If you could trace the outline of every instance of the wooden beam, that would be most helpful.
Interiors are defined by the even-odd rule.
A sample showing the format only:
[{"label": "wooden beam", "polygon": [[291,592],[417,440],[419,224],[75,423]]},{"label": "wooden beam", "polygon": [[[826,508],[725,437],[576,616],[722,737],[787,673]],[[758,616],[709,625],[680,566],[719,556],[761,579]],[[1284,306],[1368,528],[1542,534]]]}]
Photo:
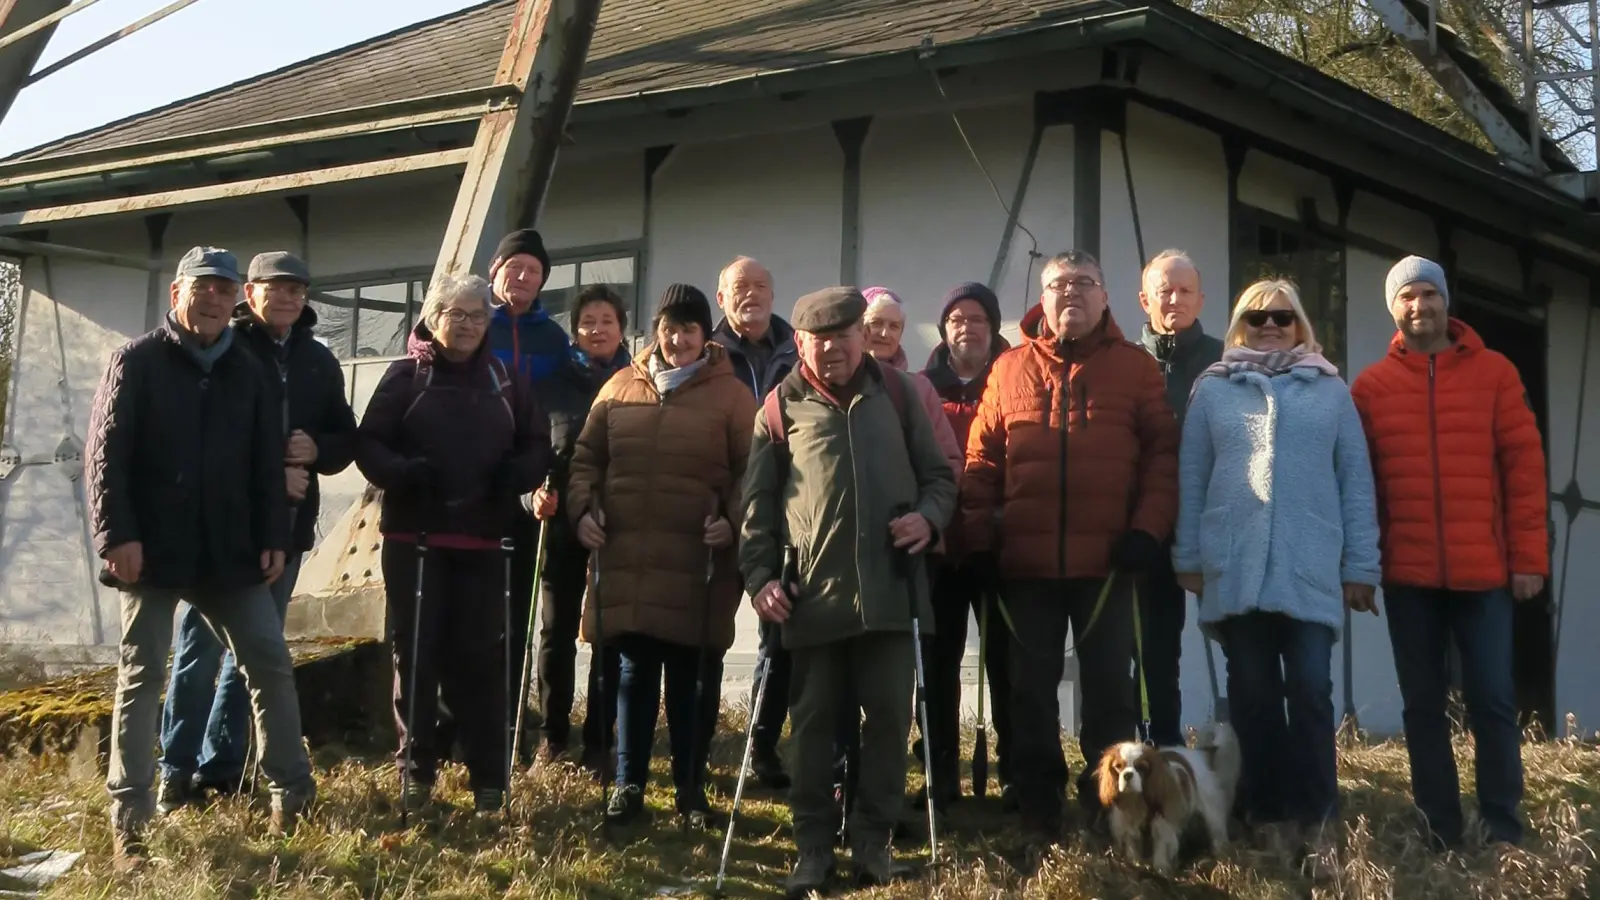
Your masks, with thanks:
[{"label": "wooden beam", "polygon": [[508,230],[533,224],[541,207],[601,7],[601,0],[519,0],[497,70],[495,84],[519,90],[521,100],[514,106],[490,112],[482,117],[435,267],[435,272],[486,271],[496,241]]},{"label": "wooden beam", "polygon": [[196,0],[176,0],[167,6],[115,32],[89,44],[29,75],[22,81],[21,87],[25,88],[118,41],[125,37],[137,32],[198,1]]},{"label": "wooden beam", "polygon": [[36,226],[44,223],[89,219],[135,212],[146,213],[170,209],[190,204],[205,203],[247,197],[299,192],[311,187],[458,166],[467,162],[467,149],[456,149],[312,171],[244,180],[217,185],[161,192],[122,198],[0,214],[0,232]]},{"label": "wooden beam", "polygon": [[19,42],[54,25],[61,20],[99,2],[99,0],[79,0],[69,6],[46,15],[24,27],[13,32],[0,39],[0,50]]},{"label": "wooden beam", "polygon": [[24,256],[37,256],[63,258],[152,272],[159,272],[162,265],[161,260],[145,259],[45,242],[0,236],[0,250]]}]

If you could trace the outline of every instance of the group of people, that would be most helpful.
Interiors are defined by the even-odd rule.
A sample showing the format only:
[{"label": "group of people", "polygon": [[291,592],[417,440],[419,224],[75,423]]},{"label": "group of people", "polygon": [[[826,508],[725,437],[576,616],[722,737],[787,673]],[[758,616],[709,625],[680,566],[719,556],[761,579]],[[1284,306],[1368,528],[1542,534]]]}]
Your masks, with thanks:
[{"label": "group of people", "polygon": [[[1437,847],[1466,841],[1446,711],[1449,645],[1458,646],[1477,757],[1481,819],[1491,841],[1519,842],[1522,776],[1511,664],[1512,603],[1538,595],[1548,572],[1544,451],[1515,368],[1449,311],[1449,286],[1438,264],[1410,256],[1391,270],[1383,294],[1397,329],[1387,356],[1348,385],[1322,351],[1294,284],[1262,280],[1240,293],[1222,339],[1203,333],[1201,272],[1183,252],[1163,251],[1141,273],[1142,333],[1130,341],[1111,314],[1100,263],[1080,250],[1049,258],[1016,348],[1002,338],[999,300],[983,283],[959,284],[942,299],[938,343],[922,372],[908,372],[903,300],[889,288],[830,287],[799,297],[790,321],[775,314],[773,275],[755,259],[738,257],[718,274],[714,299],[684,283],[661,293],[637,358],[624,343],[629,310],[608,287],[586,287],[569,306],[570,337],[538,302],[551,262],[536,231],[519,230],[499,243],[488,277],[444,275],[432,284],[403,359],[391,364],[356,428],[333,356],[311,339],[305,265],[284,253],[258,256],[243,279],[227,251],[197,247],[180,263],[166,323],[114,354],[97,398],[87,462],[96,545],[124,601],[110,787],[119,859],[138,860],[154,775],[150,745],[174,605],[187,600],[162,735],[162,810],[238,783],[245,768],[244,680],[276,826],[287,830],[315,797],[281,625],[288,584],[315,518],[316,478],[354,463],[383,494],[381,530],[405,806],[427,803],[441,761],[459,744],[479,811],[500,810],[513,762],[506,753],[524,630],[538,607],[539,764],[570,759],[576,637],[593,647],[580,763],[611,784],[606,820],[623,826],[641,815],[656,721],[664,700],[677,810],[689,824],[714,825],[705,777],[737,607],[747,597],[762,622],[749,774],[789,796],[799,857],[786,887],[799,898],[831,879],[842,811],[856,879],[874,885],[897,875],[889,844],[902,813],[918,659],[925,667],[926,802],[939,814],[960,798],[960,671],[971,614],[982,623],[1001,791],[1035,850],[1060,841],[1071,782],[1091,835],[1106,827],[1091,769],[1069,777],[1057,695],[1070,645],[1083,689],[1078,740],[1086,760],[1135,735],[1162,746],[1182,745],[1179,667],[1188,593],[1227,659],[1227,693],[1246,772],[1236,809],[1265,846],[1324,865],[1336,857],[1338,804],[1331,656],[1348,611],[1375,613],[1381,584],[1401,689],[1416,804]],[[225,670],[208,727],[201,719],[218,666]],[[792,727],[786,765],[778,746],[786,718]]]}]

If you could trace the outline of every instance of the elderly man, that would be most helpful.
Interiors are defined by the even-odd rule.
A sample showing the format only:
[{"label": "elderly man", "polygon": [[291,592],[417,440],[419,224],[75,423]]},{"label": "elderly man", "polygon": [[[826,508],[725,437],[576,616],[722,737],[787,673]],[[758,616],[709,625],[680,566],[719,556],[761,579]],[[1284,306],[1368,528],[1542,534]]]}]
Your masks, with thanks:
[{"label": "elderly man", "polygon": [[[1157,363],[1136,345],[1126,341],[1110,313],[1100,265],[1090,254],[1074,250],[1051,258],[1042,270],[1042,300],[1020,323],[1024,344],[1002,355],[994,364],[969,439],[962,495],[963,524],[970,553],[997,554],[1011,623],[1012,773],[1029,842],[1035,851],[1058,841],[1068,772],[1060,741],[1058,693],[1069,625],[1084,691],[1079,743],[1085,760],[1096,761],[1108,746],[1135,736],[1140,722],[1128,666],[1134,648],[1130,591],[1133,580],[1159,568],[1176,515],[1177,429]],[[1104,829],[1091,765],[1077,778],[1078,794],[1095,834]]]},{"label": "elderly man", "polygon": [[261,366],[228,326],[241,281],[234,256],[226,250],[198,246],[182,257],[171,290],[172,309],[160,327],[126,344],[112,355],[95,397],[85,455],[89,513],[96,552],[107,563],[101,579],[121,589],[121,641],[108,780],[116,866],[130,869],[143,858],[155,767],[153,750],[174,616],[179,601],[187,601],[234,652],[251,694],[262,767],[272,787],[273,829],[287,832],[316,795],[310,764],[302,742],[293,668],[270,586],[282,576],[289,546],[282,412]]},{"label": "elderly man", "polygon": [[1351,388],[1371,449],[1382,529],[1383,586],[1400,690],[1414,797],[1435,848],[1460,848],[1466,840],[1446,702],[1451,677],[1447,654],[1452,641],[1461,655],[1468,718],[1475,742],[1479,819],[1491,843],[1518,844],[1524,830],[1518,813],[1524,784],[1513,676],[1513,604],[1539,596],[1549,573],[1546,470],[1541,436],[1517,369],[1506,357],[1489,349],[1470,326],[1448,315],[1449,294],[1444,271],[1433,261],[1413,256],[1396,263],[1386,279],[1386,303],[1398,329],[1385,358],[1364,370]]},{"label": "elderly man", "polygon": [[[317,475],[336,475],[353,461],[356,423],[346,397],[342,370],[332,352],[312,335],[318,317],[306,302],[311,273],[303,262],[287,252],[262,253],[252,260],[244,289],[245,301],[234,310],[235,339],[253,353],[267,372],[273,407],[279,412],[292,537],[282,576],[270,587],[280,622],[285,616],[303,554],[314,546],[319,499]],[[234,656],[215,638],[198,609],[187,604],[181,616],[162,722],[162,779],[156,808],[164,814],[209,790],[230,793],[242,783],[248,746],[249,699]]]},{"label": "elderly man", "polygon": [[[801,364],[776,389],[777,411],[758,417],[745,486],[740,568],[757,613],[766,621],[783,624],[783,640],[794,659],[793,716],[795,777],[790,797],[799,860],[787,883],[788,896],[798,898],[823,888],[835,868],[831,753],[840,703],[846,697],[863,712],[860,789],[850,821],[852,862],[862,885],[884,884],[894,875],[889,840],[902,807],[914,672],[911,618],[914,603],[924,626],[931,625],[925,569],[915,557],[935,544],[956,503],[955,482],[907,376],[865,356],[861,320],[867,302],[856,288],[838,287],[806,295],[795,306]],[[782,573],[786,545],[796,548],[797,571]],[[783,432],[775,435],[768,424],[774,417]]]},{"label": "elderly man", "polygon": [[[1205,333],[1198,319],[1205,302],[1200,273],[1191,258],[1181,250],[1165,250],[1150,260],[1141,276],[1140,304],[1147,317],[1139,343],[1158,361],[1165,379],[1168,403],[1175,412],[1180,435],[1192,384],[1206,368],[1221,359],[1222,341]],[[1146,579],[1139,596],[1144,634],[1143,663],[1149,698],[1150,738],[1160,746],[1182,745],[1180,661],[1188,595],[1177,583],[1169,553],[1163,554]]]},{"label": "elderly man", "polygon": [[[727,351],[736,376],[748,385],[759,402],[787,376],[797,360],[794,328],[773,312],[773,280],[770,272],[757,260],[740,255],[720,272],[716,297],[725,317],[713,330],[712,338]],[[770,667],[768,688],[760,708],[755,711],[756,723],[752,770],[763,785],[774,790],[786,790],[791,783],[776,750],[788,712],[792,663],[781,639],[781,627],[765,620],[761,624],[757,663],[758,671]]]}]

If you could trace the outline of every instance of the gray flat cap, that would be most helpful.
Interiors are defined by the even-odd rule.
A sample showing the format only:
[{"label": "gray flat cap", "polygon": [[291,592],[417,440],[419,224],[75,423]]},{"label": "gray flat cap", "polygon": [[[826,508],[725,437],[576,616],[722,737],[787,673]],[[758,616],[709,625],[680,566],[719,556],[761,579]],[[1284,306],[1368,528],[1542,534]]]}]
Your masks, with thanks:
[{"label": "gray flat cap", "polygon": [[849,286],[837,286],[809,293],[797,300],[791,325],[798,330],[818,334],[844,329],[860,321],[869,305],[860,290]]},{"label": "gray flat cap", "polygon": [[311,278],[308,266],[296,256],[285,251],[272,251],[256,255],[252,260],[248,270],[248,280],[254,282],[277,280],[287,280],[309,285]]},{"label": "gray flat cap", "polygon": [[191,277],[212,276],[224,278],[237,283],[241,281],[235,256],[228,250],[206,246],[196,246],[189,250],[180,260],[175,274],[179,277]]}]

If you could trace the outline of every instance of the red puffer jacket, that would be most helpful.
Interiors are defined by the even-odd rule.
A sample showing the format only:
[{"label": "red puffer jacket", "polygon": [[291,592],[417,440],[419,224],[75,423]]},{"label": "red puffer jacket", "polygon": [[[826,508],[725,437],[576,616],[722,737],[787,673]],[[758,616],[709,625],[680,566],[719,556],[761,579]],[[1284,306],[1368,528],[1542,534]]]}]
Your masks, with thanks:
[{"label": "red puffer jacket", "polygon": [[1130,529],[1143,530],[1158,540],[1168,538],[1176,517],[1178,432],[1158,363],[1138,345],[1126,341],[1108,310],[1099,329],[1066,350],[1042,330],[1043,310],[1037,306],[1021,321],[1024,345],[1002,355],[993,365],[969,438],[961,501],[967,549],[974,552],[995,548],[995,510],[999,509],[1001,568],[1009,578],[1103,578],[1111,569],[1110,551],[1115,541]]},{"label": "red puffer jacket", "polygon": [[1454,347],[1431,357],[1409,350],[1397,332],[1384,359],[1363,371],[1351,388],[1370,444],[1378,493],[1385,582],[1474,592],[1506,586],[1511,573],[1548,576],[1547,486],[1541,438],[1517,370],[1503,355],[1488,349],[1467,324],[1451,318],[1449,327]]}]

